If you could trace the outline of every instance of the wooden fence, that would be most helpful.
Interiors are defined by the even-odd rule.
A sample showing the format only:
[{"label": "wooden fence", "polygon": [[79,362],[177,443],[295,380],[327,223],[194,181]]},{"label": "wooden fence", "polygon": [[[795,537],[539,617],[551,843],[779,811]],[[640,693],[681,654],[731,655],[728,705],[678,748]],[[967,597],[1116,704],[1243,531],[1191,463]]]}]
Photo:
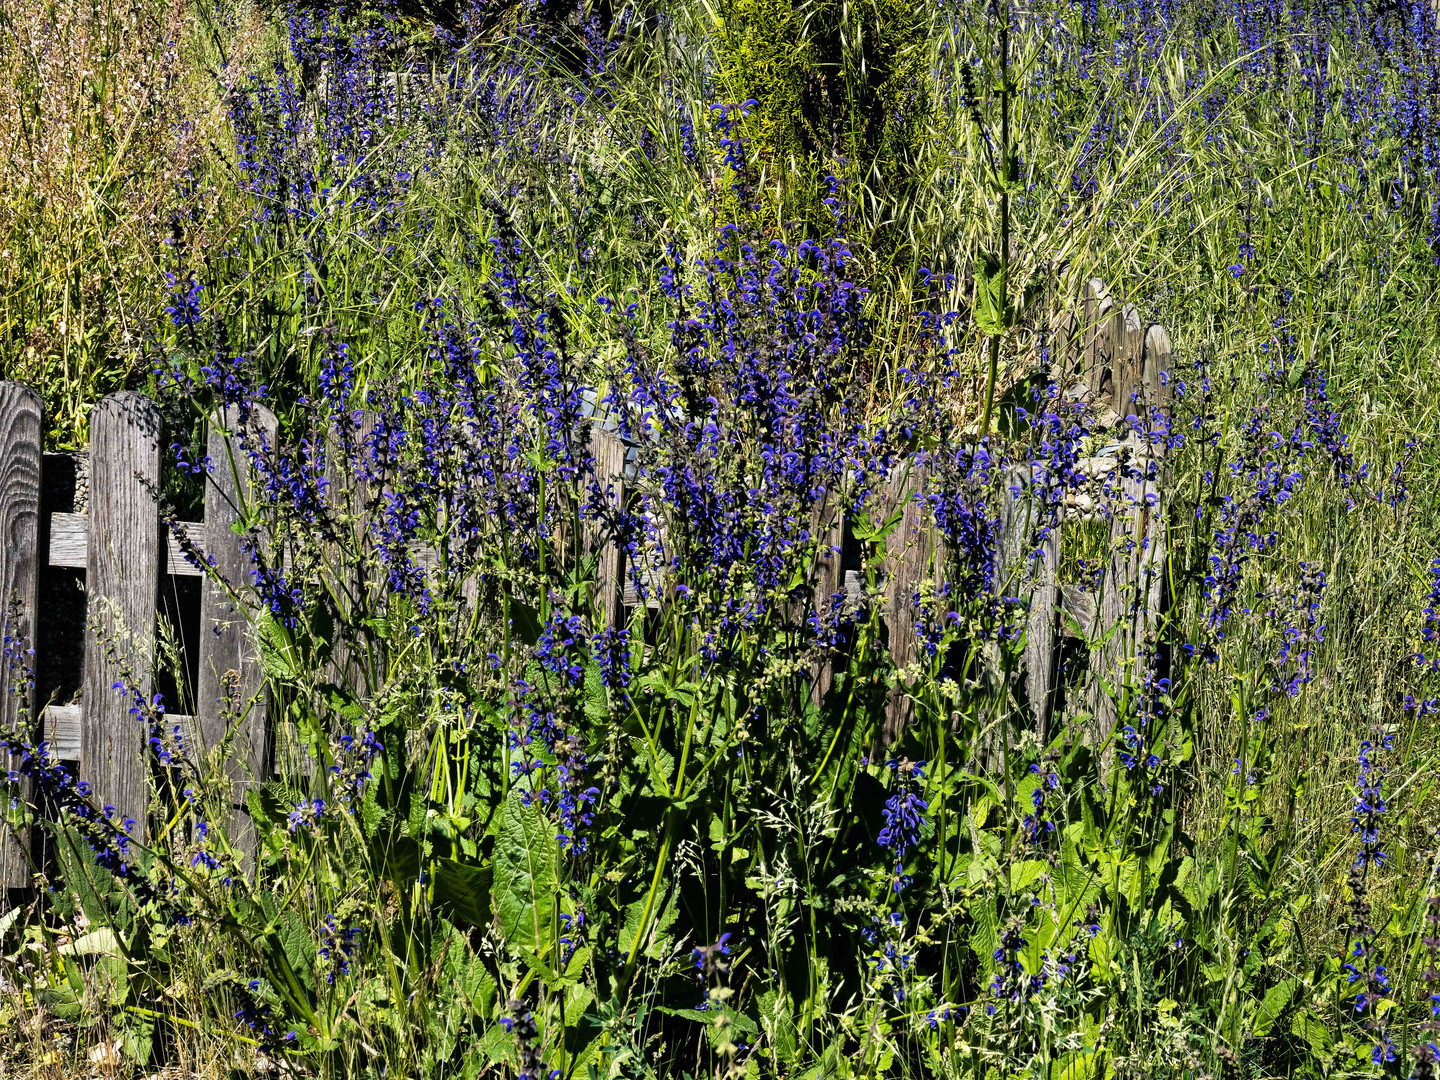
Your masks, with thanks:
[{"label": "wooden fence", "polygon": [[[0,696],[0,727],[42,731],[55,757],[73,763],[104,800],[145,830],[149,759],[145,728],[129,715],[130,699],[115,690],[118,660],[126,666],[141,694],[155,693],[154,655],[158,614],[179,582],[198,577],[199,603],[187,634],[196,715],[166,717],[201,749],[212,747],[227,733],[221,702],[227,674],[240,701],[248,704],[229,767],[235,798],[232,826],[247,845],[248,819],[242,811],[244,786],[269,774],[275,741],[263,691],[263,674],[245,611],[238,610],[224,588],[186,559],[176,530],[196,542],[228,581],[245,581],[251,563],[235,527],[248,494],[248,468],[224,417],[210,427],[207,450],[212,463],[201,522],[162,523],[159,499],[164,439],[158,406],[137,392],[116,393],[100,401],[91,413],[87,500],[83,506],[58,506],[45,497],[47,472],[64,464],[59,456],[42,453],[41,398],[18,384],[0,382],[0,596],[5,597],[7,642],[44,643],[47,618],[66,618],[40,603],[45,574],[82,571],[88,616],[83,618],[83,671],[77,703],[40,702],[34,682],[14,679]],[[1097,674],[1122,669],[1152,629],[1164,606],[1165,526],[1151,483],[1126,479],[1112,517],[1099,585],[1061,582],[1063,531],[1051,536],[1023,587],[1030,600],[1024,670],[1018,685],[1040,730],[1048,728],[1056,697],[1061,638],[1077,632],[1098,642],[1088,662]],[[1094,279],[1080,305],[1051,322],[1052,370],[1063,387],[1123,416],[1132,400],[1167,410],[1170,342],[1162,326],[1143,324],[1134,308],[1114,302]],[[882,609],[896,666],[905,666],[915,657],[913,594],[937,560],[941,541],[912,494],[924,481],[913,469],[892,478],[885,497],[904,515],[889,539]],[[846,526],[837,508],[820,504],[814,509],[812,526],[832,551],[819,568],[816,593],[859,595],[858,576],[842,564]],[[639,602],[616,544],[600,550],[598,607],[607,622]],[[1002,565],[1016,565],[1035,502],[1022,496],[1007,500],[1001,524]],[[592,429],[598,472],[625,499],[626,447],[598,425]],[[0,888],[21,889],[30,883],[29,859],[9,833],[0,842]],[[1086,463],[1098,486],[1121,458],[1147,451],[1118,424],[1114,445]],[[1113,722],[1113,704],[1094,691],[1084,704],[1104,729]],[[898,691],[891,700],[885,731],[892,737],[905,722],[906,698]],[[1066,512],[1071,518],[1098,518],[1082,492]],[[12,675],[44,658],[7,656]]]}]

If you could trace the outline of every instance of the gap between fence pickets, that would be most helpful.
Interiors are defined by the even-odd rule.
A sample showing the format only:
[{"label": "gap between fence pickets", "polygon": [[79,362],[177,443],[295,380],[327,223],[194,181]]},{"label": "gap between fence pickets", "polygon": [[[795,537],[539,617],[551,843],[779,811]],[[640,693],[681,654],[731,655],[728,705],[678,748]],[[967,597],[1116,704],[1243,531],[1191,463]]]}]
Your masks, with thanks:
[{"label": "gap between fence pickets", "polygon": [[[89,541],[89,515],[57,512],[49,515],[49,533],[48,566],[85,569],[87,565]],[[166,572],[173,576],[202,576],[202,571],[187,560],[173,532],[167,535],[167,561]],[[205,536],[203,524],[198,522],[176,522],[177,526],[193,539]]]}]

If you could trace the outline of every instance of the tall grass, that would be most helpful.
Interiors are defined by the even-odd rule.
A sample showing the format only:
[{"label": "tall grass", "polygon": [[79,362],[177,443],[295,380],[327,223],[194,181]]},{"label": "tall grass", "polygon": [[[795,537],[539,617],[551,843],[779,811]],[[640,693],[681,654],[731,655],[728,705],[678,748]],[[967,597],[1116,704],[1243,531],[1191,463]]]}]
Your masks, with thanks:
[{"label": "tall grass", "polygon": [[202,82],[184,61],[189,18],[186,6],[141,0],[63,5],[24,0],[0,11],[0,166],[7,177],[0,203],[0,374],[45,388],[48,432],[58,446],[84,445],[88,407],[104,392],[146,381],[149,371],[144,349],[153,341],[159,312],[161,252],[172,232],[177,193],[192,182],[206,137]]}]

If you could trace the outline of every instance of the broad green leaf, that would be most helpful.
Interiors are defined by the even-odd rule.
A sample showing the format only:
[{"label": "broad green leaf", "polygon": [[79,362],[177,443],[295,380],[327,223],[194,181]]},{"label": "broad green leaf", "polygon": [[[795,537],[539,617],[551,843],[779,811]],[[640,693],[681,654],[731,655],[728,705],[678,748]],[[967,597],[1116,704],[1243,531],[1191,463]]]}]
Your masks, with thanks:
[{"label": "broad green leaf", "polygon": [[437,907],[451,917],[476,928],[483,928],[489,924],[492,914],[490,898],[493,875],[493,867],[464,863],[451,859],[439,859],[433,864],[434,882],[434,898]]},{"label": "broad green leaf", "polygon": [[543,815],[538,806],[525,807],[518,790],[512,788],[503,808],[494,850],[493,869],[493,903],[506,941],[518,948],[526,948],[539,957],[546,954],[551,935],[551,911],[557,886],[554,865],[555,839],[553,825]]},{"label": "broad green leaf", "polygon": [[1259,1038],[1268,1035],[1289,1005],[1301,983],[1298,977],[1289,977],[1270,988],[1256,1010],[1252,1030],[1255,1037]]}]

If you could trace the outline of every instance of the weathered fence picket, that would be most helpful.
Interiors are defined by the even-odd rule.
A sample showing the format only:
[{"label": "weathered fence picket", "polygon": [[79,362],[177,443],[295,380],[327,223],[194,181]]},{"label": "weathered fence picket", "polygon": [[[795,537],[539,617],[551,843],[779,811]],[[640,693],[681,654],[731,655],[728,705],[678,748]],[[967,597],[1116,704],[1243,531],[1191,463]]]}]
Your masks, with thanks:
[{"label": "weathered fence picket", "polygon": [[[252,851],[255,841],[252,822],[244,810],[246,788],[267,776],[272,750],[260,657],[250,628],[255,613],[245,610],[235,590],[250,576],[252,562],[234,525],[244,517],[251,501],[250,466],[236,434],[241,421],[235,408],[211,417],[207,442],[211,481],[205,488],[203,551],[212,561],[219,577],[207,575],[202,586],[196,702],[196,728],[207,752],[233,732],[234,746],[225,763],[235,799],[231,817],[231,838],[244,852]],[[273,445],[279,427],[275,416],[264,409],[250,420],[256,433]]]},{"label": "weathered fence picket", "polygon": [[[13,383],[0,383],[0,591],[0,602],[4,607],[3,657],[5,686],[0,686],[0,726],[7,730],[32,725],[36,706],[32,652],[39,605],[40,493],[42,452],[41,431],[41,400],[36,393]],[[0,891],[28,885],[29,872],[25,854],[7,829],[0,838]],[[27,788],[18,793],[23,798],[30,796]]]},{"label": "weathered fence picket", "polygon": [[[28,389],[0,381],[0,582],[5,604],[7,692],[0,695],[0,728],[37,729],[35,683],[26,681],[38,632],[41,576],[47,566],[84,569],[87,600],[81,703],[49,705],[40,726],[54,756],[78,763],[79,773],[144,836],[149,763],[144,729],[129,713],[132,701],[113,687],[123,677],[145,698],[155,692],[154,652],[163,580],[202,574],[184,552],[197,545],[214,564],[200,585],[194,717],[168,715],[204,752],[232,737],[227,774],[233,788],[232,837],[248,851],[256,841],[244,806],[246,789],[276,769],[277,732],[265,698],[263,669],[252,632],[254,616],[239,599],[252,565],[238,524],[249,518],[251,467],[239,441],[239,418],[232,411],[211,418],[207,450],[211,464],[202,522],[171,523],[186,543],[162,527],[159,502],[163,437],[159,408],[140,394],[125,392],[103,399],[92,412],[88,509],[83,513],[47,509],[43,502],[40,398]],[[1151,654],[1165,602],[1168,537],[1156,496],[1166,468],[1162,448],[1127,431],[1126,414],[1168,417],[1170,343],[1163,327],[1143,323],[1134,307],[1117,303],[1098,279],[1088,282],[1078,305],[1051,320],[1049,344],[1053,376],[1070,392],[1081,392],[1108,415],[1116,442],[1094,468],[1116,494],[1100,589],[1062,582],[1063,528],[1047,527],[1057,508],[1045,504],[1026,466],[1011,471],[999,527],[1000,593],[1028,603],[1023,670],[1012,677],[1013,697],[1039,737],[1046,739],[1063,696],[1060,659],[1066,634],[1096,641],[1086,697],[1066,707],[1094,717],[1096,739],[1106,740],[1118,719],[1113,694],[1137,688],[1137,659]],[[882,489],[883,510],[901,518],[887,538],[879,604],[895,667],[906,668],[919,656],[914,597],[929,582],[943,588],[947,565],[943,539],[921,499],[929,466],[913,463],[893,472]],[[666,583],[638,551],[638,567],[601,527],[588,526],[579,539],[582,554],[596,559],[596,618],[608,628],[627,624],[627,607],[664,605]],[[819,552],[809,586],[815,612],[826,615],[836,600],[854,609],[862,584],[843,564],[849,535],[838,498],[830,492],[813,506],[809,528]],[[615,511],[635,511],[630,448],[595,416],[588,433],[601,493]],[[0,841],[0,889],[24,887],[30,879],[27,853],[8,830]],[[913,703],[899,685],[890,694],[877,742],[890,744],[911,719]],[[360,479],[342,475],[330,454],[331,501],[339,511],[363,504]],[[277,420],[262,410],[247,421],[247,431],[274,444]],[[825,658],[814,673],[817,705],[830,686],[834,658]],[[362,658],[336,653],[333,674],[340,678]],[[1093,520],[1094,506],[1077,501],[1065,515]],[[998,749],[988,744],[976,750],[980,764]],[[638,575],[649,594],[642,600],[634,584]],[[1138,480],[1127,462],[1149,471]]]},{"label": "weathered fence picket", "polygon": [[120,675],[133,680],[134,693],[148,700],[154,694],[153,659],[157,610],[160,602],[161,532],[158,497],[161,480],[162,419],[156,403],[134,391],[115,394],[100,401],[91,412],[89,537],[86,570],[88,613],[86,629],[79,776],[103,794],[122,819],[134,819],[133,838],[142,843],[146,833],[147,779],[146,731],[130,717],[131,696],[113,689]]}]

